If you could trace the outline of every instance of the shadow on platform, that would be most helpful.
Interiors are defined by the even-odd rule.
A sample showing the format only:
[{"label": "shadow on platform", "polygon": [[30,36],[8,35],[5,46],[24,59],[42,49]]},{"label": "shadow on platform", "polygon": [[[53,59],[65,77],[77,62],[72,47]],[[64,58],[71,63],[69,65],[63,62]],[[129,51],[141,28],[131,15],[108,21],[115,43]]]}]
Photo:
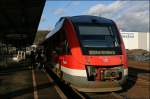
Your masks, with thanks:
[{"label": "shadow on platform", "polygon": [[[20,96],[27,94],[33,94],[35,88],[34,87],[31,87],[27,88],[14,91],[4,94],[0,95],[0,97],[6,99],[4,98],[8,99]],[[37,90],[42,90],[40,89],[48,88],[54,85],[54,83],[44,83],[46,84],[42,84],[37,86]]]}]

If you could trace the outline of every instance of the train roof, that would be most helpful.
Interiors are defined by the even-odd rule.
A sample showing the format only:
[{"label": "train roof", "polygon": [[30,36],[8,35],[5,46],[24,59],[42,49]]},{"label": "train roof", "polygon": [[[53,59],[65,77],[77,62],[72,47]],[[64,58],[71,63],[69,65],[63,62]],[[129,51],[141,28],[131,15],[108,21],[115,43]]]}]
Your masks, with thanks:
[{"label": "train roof", "polygon": [[78,16],[66,17],[61,17],[57,23],[56,24],[54,29],[49,33],[48,34],[45,39],[47,39],[60,30],[63,26],[65,20],[68,19],[72,21],[74,23],[94,23],[107,24],[111,24],[114,22],[112,20],[105,18],[96,16],[86,15],[82,15]]},{"label": "train roof", "polygon": [[109,19],[102,17],[97,16],[85,15],[79,15],[81,16],[77,16],[67,17],[74,23],[94,23],[92,22],[99,23],[113,23],[113,21]]}]

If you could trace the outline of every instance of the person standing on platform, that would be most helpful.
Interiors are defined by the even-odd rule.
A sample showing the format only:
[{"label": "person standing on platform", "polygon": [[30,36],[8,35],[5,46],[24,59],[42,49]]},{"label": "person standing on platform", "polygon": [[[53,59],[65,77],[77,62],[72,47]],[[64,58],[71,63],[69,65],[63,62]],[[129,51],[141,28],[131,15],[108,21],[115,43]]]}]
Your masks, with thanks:
[{"label": "person standing on platform", "polygon": [[35,55],[34,51],[31,51],[30,57],[31,61],[31,67],[35,68]]},{"label": "person standing on platform", "polygon": [[37,65],[39,69],[44,69],[44,67],[46,63],[47,60],[43,50],[39,50],[37,53],[36,58]]}]

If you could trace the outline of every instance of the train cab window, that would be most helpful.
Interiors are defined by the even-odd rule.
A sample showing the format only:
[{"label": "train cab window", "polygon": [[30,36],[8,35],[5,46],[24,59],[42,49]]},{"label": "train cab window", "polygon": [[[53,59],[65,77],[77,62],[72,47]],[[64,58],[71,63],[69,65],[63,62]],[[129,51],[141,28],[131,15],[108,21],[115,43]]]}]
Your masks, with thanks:
[{"label": "train cab window", "polygon": [[61,42],[62,51],[63,53],[61,54],[70,55],[71,54],[68,43],[66,35],[66,32],[63,30],[61,34],[62,39]]},{"label": "train cab window", "polygon": [[57,40],[57,44],[55,48],[56,52],[60,55],[69,55],[71,53],[68,45],[68,41],[67,40],[65,31],[62,29],[58,34],[56,38],[57,38],[56,42]]},{"label": "train cab window", "polygon": [[116,41],[114,33],[112,33],[112,30],[110,26],[79,26],[80,34],[81,40],[82,38],[82,43],[84,47],[117,47],[119,45],[117,39]]},{"label": "train cab window", "polygon": [[83,54],[90,55],[116,55],[116,54],[120,55],[122,53],[121,51],[119,39],[118,34],[114,30],[114,26],[111,24],[99,24],[101,25],[93,24],[78,24],[77,23],[76,28],[81,46],[83,53]]},{"label": "train cab window", "polygon": [[71,54],[70,51],[68,44],[68,41],[66,40],[64,41],[63,50],[64,54],[68,55]]}]

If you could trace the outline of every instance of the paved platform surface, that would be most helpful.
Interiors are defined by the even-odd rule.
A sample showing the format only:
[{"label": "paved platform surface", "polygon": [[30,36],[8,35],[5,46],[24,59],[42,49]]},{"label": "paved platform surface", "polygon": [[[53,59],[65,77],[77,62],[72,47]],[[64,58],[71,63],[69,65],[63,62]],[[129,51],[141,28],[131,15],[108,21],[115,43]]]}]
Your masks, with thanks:
[{"label": "paved platform surface", "polygon": [[0,99],[61,99],[60,93],[57,92],[59,92],[57,88],[56,90],[56,85],[47,74],[43,71],[35,69],[33,69],[30,67],[26,65],[16,64],[11,65],[13,66],[8,66],[8,68],[2,69],[0,71]]}]

